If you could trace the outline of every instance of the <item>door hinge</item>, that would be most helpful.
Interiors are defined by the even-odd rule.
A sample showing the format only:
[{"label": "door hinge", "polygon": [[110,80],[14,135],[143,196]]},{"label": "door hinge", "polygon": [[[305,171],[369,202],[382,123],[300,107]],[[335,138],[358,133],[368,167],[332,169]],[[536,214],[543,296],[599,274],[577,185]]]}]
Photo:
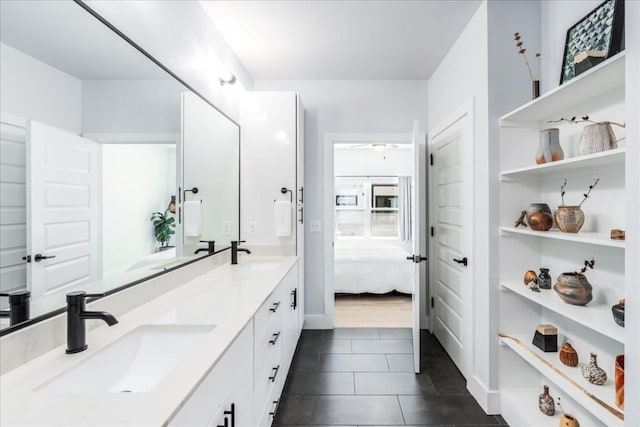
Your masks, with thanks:
[{"label": "door hinge", "polygon": [[434,299],[435,298],[431,297],[431,301],[430,302],[431,308],[434,308]]},{"label": "door hinge", "polygon": [[435,234],[435,230],[433,226],[431,227],[430,228],[430,234],[432,238]]},{"label": "door hinge", "polygon": [[432,152],[430,155],[429,153],[430,165],[433,166],[434,164],[434,158]]}]

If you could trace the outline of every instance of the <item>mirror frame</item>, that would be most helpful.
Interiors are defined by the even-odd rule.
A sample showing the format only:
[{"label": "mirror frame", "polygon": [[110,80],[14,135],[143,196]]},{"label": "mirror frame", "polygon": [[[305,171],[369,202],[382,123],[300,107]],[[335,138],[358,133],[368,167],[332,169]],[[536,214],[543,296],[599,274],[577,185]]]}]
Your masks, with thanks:
[{"label": "mirror frame", "polygon": [[[213,108],[232,123],[238,127],[238,135],[239,153],[241,153],[241,125],[222,111],[196,90],[126,35],[102,16],[81,0],[71,0],[108,28],[114,33],[138,51],[185,87],[188,90],[192,92]],[[108,296],[184,267],[230,249],[230,245],[212,253],[204,255],[158,272],[103,292],[104,296]],[[0,330],[0,337],[7,335],[11,333],[64,313],[67,311],[66,306],[61,308],[45,313],[15,325],[9,326]],[[238,206],[238,240],[241,235],[240,206],[241,202],[239,197]],[[240,162],[240,154],[238,159],[239,173],[238,192],[240,192],[241,160]],[[87,302],[95,301],[103,297],[89,298]]]}]

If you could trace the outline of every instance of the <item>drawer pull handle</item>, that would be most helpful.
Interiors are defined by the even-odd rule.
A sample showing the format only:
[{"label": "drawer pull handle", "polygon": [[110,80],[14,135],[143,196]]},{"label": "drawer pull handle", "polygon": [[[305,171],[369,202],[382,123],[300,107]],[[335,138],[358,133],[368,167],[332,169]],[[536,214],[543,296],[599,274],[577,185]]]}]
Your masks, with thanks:
[{"label": "drawer pull handle", "polygon": [[272,307],[268,310],[274,313],[277,311],[281,303],[280,304],[280,301],[273,303]]},{"label": "drawer pull handle", "polygon": [[279,400],[274,400],[273,402],[274,406],[273,411],[268,414],[272,417],[275,417],[275,415],[279,406]]},{"label": "drawer pull handle", "polygon": [[297,288],[296,288],[291,291],[292,301],[291,305],[292,309],[296,310],[297,308]]},{"label": "drawer pull handle", "polygon": [[[224,415],[229,415],[231,419],[231,426],[229,427],[235,427],[235,404],[233,403],[231,403],[229,411],[223,411]],[[225,416],[225,427],[227,424],[227,419]]]},{"label": "drawer pull handle", "polygon": [[277,332],[272,335],[272,339],[270,340],[269,341],[270,344],[275,345],[280,336],[281,332]]},{"label": "drawer pull handle", "polygon": [[222,425],[217,425],[217,427],[229,427],[229,421],[227,417],[225,416],[224,420],[224,424]]},{"label": "drawer pull handle", "polygon": [[276,366],[277,367],[272,368],[273,372],[273,375],[269,377],[269,380],[272,380],[270,381],[275,382],[279,369],[280,369],[280,365]]}]

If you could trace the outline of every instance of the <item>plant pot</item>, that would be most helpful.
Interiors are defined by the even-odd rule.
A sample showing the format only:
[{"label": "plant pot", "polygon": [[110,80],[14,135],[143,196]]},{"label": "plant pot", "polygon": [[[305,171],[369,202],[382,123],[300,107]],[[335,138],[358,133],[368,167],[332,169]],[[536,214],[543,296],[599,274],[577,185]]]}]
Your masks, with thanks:
[{"label": "plant pot", "polygon": [[585,218],[584,213],[579,206],[559,206],[555,213],[555,220],[559,230],[562,232],[572,233],[576,233],[580,230],[584,223]]},{"label": "plant pot", "polygon": [[612,306],[612,313],[615,323],[622,327],[626,326],[625,325],[624,320],[625,322],[625,299],[621,299],[618,304]]},{"label": "plant pot", "polygon": [[590,353],[590,360],[589,364],[581,366],[581,371],[582,375],[586,380],[595,385],[604,385],[607,379],[606,373],[603,369],[598,366],[597,361],[597,355],[594,353]]},{"label": "plant pot", "polygon": [[624,354],[616,356],[615,363],[615,391],[616,395],[615,400],[616,406],[624,410]]},{"label": "plant pot", "polygon": [[593,299],[592,292],[592,286],[588,281],[585,275],[581,273],[569,272],[565,272],[558,276],[557,282],[554,286],[554,289],[564,302],[573,305],[578,305],[583,306],[589,303]]},{"label": "plant pot", "polygon": [[531,203],[526,210],[527,223],[532,230],[537,231],[547,231],[552,228],[553,224],[553,219],[551,211],[548,205],[544,203]]},{"label": "plant pot", "polygon": [[585,127],[581,135],[578,147],[578,155],[585,155],[604,151],[617,148],[617,143],[615,134],[609,122],[602,122],[589,125]]},{"label": "plant pot", "polygon": [[539,146],[536,155],[536,163],[541,164],[564,159],[564,153],[559,142],[559,128],[551,128],[540,131],[539,140]]},{"label": "plant pot", "polygon": [[569,414],[563,414],[561,417],[559,424],[559,427],[579,427],[580,425],[576,418],[573,416]]}]

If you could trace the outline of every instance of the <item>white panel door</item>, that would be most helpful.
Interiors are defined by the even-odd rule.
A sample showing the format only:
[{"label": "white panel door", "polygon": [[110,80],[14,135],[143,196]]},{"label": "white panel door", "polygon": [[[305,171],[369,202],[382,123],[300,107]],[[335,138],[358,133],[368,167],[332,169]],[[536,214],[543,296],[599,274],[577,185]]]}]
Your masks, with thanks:
[{"label": "white panel door", "polygon": [[420,189],[421,185],[419,177],[420,163],[421,163],[419,145],[419,122],[416,120],[413,125],[412,138],[412,148],[414,159],[413,179],[411,197],[411,211],[413,255],[407,259],[414,261],[412,304],[413,329],[412,333],[413,337],[413,351],[414,369],[416,373],[420,373],[420,315],[421,311],[420,272],[420,264],[427,259],[424,254],[420,254],[421,240],[420,223],[419,219],[421,216],[419,200]]},{"label": "white panel door", "polygon": [[28,197],[27,214],[29,219],[27,228],[28,252],[31,256],[29,267],[32,299],[73,286],[99,279],[101,270],[98,241],[99,217],[99,189],[100,177],[98,144],[90,140],[44,124],[32,121],[28,125],[27,144],[27,179]]},{"label": "white panel door", "polygon": [[432,318],[432,327],[436,336],[464,376],[469,372],[468,368],[471,333],[470,327],[471,315],[471,275],[468,257],[471,249],[471,233],[472,229],[470,216],[472,195],[470,190],[471,182],[471,122],[468,114],[463,114],[444,126],[441,131],[434,133],[430,143],[430,150],[433,157],[431,212],[435,229],[431,265],[432,276],[430,291],[433,303]]}]

